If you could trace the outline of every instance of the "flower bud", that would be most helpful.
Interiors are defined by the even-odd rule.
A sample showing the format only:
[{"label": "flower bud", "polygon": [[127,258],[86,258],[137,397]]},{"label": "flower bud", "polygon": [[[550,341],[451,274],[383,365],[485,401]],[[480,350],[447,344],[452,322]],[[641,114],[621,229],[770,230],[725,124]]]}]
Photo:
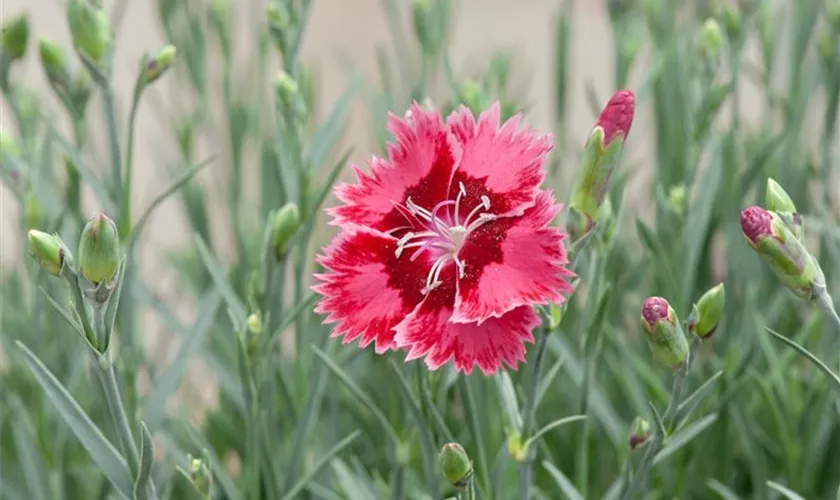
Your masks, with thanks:
[{"label": "flower bud", "polygon": [[5,57],[9,60],[14,60],[24,57],[29,38],[29,24],[27,14],[22,13],[7,20],[0,29],[0,46]]},{"label": "flower bud", "polygon": [[666,366],[676,367],[682,365],[688,358],[689,349],[687,341],[678,322],[677,315],[668,302],[663,297],[649,297],[643,302],[641,318],[643,328],[647,334],[647,338],[654,360]]},{"label": "flower bud", "polygon": [[142,69],[142,77],[144,86],[150,84],[156,80],[166,72],[172,65],[176,56],[177,51],[175,46],[171,45],[167,45],[161,49],[158,53],[151,57],[147,56],[144,59]]},{"label": "flower bud", "polygon": [[289,241],[299,228],[301,222],[299,210],[297,204],[290,202],[282,207],[274,216],[272,222],[272,239],[276,258],[279,260],[285,255]]},{"label": "flower bud", "polygon": [[31,185],[30,185],[25,193],[23,203],[24,221],[27,229],[35,228],[41,226],[43,211],[43,207],[38,195]]},{"label": "flower bud", "polygon": [[825,280],[816,261],[783,221],[779,214],[754,206],[743,209],[740,218],[743,233],[750,245],[769,266],[780,281],[796,295],[809,300],[813,297],[813,286]]},{"label": "flower bud", "polygon": [[461,85],[460,92],[462,101],[474,114],[478,114],[484,109],[488,107],[489,101],[485,92],[481,85],[476,81],[472,79],[466,79]]},{"label": "flower bud", "polygon": [[826,6],[827,19],[828,19],[830,25],[833,27],[834,31],[840,33],[840,0],[830,0]]},{"label": "flower bud", "polygon": [[80,238],[78,254],[79,258],[79,271],[84,278],[95,284],[102,282],[108,283],[114,278],[119,266],[121,253],[119,235],[115,223],[104,214],[100,213],[91,218],[84,227]]},{"label": "flower bud", "polygon": [[727,3],[723,3],[719,8],[718,16],[722,24],[726,31],[727,36],[730,41],[734,41],[740,38],[743,26],[743,21],[741,13],[737,6]]},{"label": "flower bud", "polygon": [[643,447],[648,443],[652,435],[650,424],[647,420],[639,416],[637,416],[632,423],[629,430],[629,445],[631,450],[634,450],[638,448]]},{"label": "flower bud", "polygon": [[188,461],[190,470],[189,473],[190,479],[193,485],[201,494],[209,496],[211,489],[213,480],[211,471],[204,460],[188,455]]},{"label": "flower bud", "polygon": [[456,443],[448,443],[443,446],[438,456],[438,464],[445,478],[453,486],[461,488],[467,485],[473,473],[472,464],[466,452],[462,446]]},{"label": "flower bud", "polygon": [[715,19],[710,18],[705,21],[698,34],[698,42],[699,48],[703,56],[711,63],[716,64],[721,52],[723,41],[723,34],[720,26]]},{"label": "flower bud", "polygon": [[43,38],[39,40],[39,54],[42,66],[49,82],[54,88],[65,93],[69,89],[71,80],[69,60],[64,50],[53,42]]},{"label": "flower bud", "polygon": [[106,12],[100,7],[86,0],[69,0],[67,8],[67,17],[73,44],[78,53],[86,57],[96,64],[102,64],[113,43],[113,38],[111,26]]},{"label": "flower bud", "polygon": [[590,230],[597,220],[599,207],[603,202],[608,190],[611,177],[619,162],[624,143],[631,128],[635,110],[635,97],[632,91],[622,90],[613,95],[602,111],[586,143],[583,157],[579,166],[578,175],[571,198],[567,228],[574,241]]},{"label": "flower bud", "polygon": [[259,314],[253,313],[248,316],[246,323],[247,323],[247,327],[250,333],[257,335],[262,332],[262,322]]},{"label": "flower bud", "polygon": [[73,75],[69,96],[77,116],[82,117],[93,90],[93,81],[88,71],[84,68],[79,68]]},{"label": "flower bud", "polygon": [[278,102],[288,106],[293,105],[299,94],[300,90],[296,81],[286,72],[281,70],[275,79],[274,88],[275,86],[275,92]]},{"label": "flower bud", "polygon": [[819,54],[825,67],[830,71],[836,64],[835,60],[838,53],[838,35],[829,28],[823,25],[816,33],[816,43]]},{"label": "flower bud", "polygon": [[5,165],[6,163],[10,163],[16,160],[20,153],[20,150],[17,142],[12,135],[8,133],[5,129],[0,129],[0,165]]},{"label": "flower bud", "polygon": [[725,303],[725,293],[724,284],[720,283],[703,294],[700,299],[694,306],[687,322],[689,332],[696,334],[699,338],[708,338],[712,336],[716,329],[722,317]]},{"label": "flower bud", "polygon": [[776,212],[785,224],[801,242],[804,236],[804,226],[802,218],[798,212],[794,203],[786,191],[772,178],[768,178],[766,190],[765,202],[766,208],[770,211]]},{"label": "flower bud", "polygon": [[72,266],[73,262],[73,258],[71,253],[57,234],[49,234],[33,229],[28,232],[29,253],[47,273],[59,277],[64,265]]},{"label": "flower bud", "polygon": [[686,188],[684,184],[679,184],[670,188],[668,196],[671,210],[680,218],[684,217],[686,206]]}]

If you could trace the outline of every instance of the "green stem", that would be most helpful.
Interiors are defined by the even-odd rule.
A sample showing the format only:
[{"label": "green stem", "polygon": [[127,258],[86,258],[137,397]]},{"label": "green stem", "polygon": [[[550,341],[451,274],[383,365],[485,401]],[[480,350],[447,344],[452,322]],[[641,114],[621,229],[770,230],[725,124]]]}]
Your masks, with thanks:
[{"label": "green stem", "polygon": [[[528,389],[526,404],[523,415],[522,439],[527,440],[531,435],[535,418],[537,387],[540,379],[541,367],[545,355],[549,333],[547,330],[540,336],[536,349],[531,380]],[[519,483],[520,499],[527,500],[530,498],[530,490],[532,479],[533,454],[531,445],[525,451],[525,460],[520,464],[519,473]]]},{"label": "green stem", "polygon": [[118,224],[119,234],[123,235],[123,239],[128,238],[131,231],[131,204],[132,186],[133,154],[136,120],[136,116],[138,111],[140,98],[144,87],[141,72],[135,85],[129,118],[126,142],[125,173],[125,178],[122,184],[122,195],[119,201],[120,213]]},{"label": "green stem", "polygon": [[838,331],[840,333],[840,316],[833,304],[833,301],[825,286],[826,285],[815,286],[816,296],[815,300],[820,309],[825,313],[832,322]]},{"label": "green stem", "polygon": [[[662,419],[666,433],[670,432],[670,428],[676,416],[676,409],[682,401],[682,395],[687,377],[693,363],[693,359],[700,341],[698,337],[692,336],[688,357],[676,374],[673,385],[671,398]],[[656,455],[660,450],[666,437],[657,427],[653,439],[648,447],[637,472],[630,483],[625,488],[620,500],[629,500],[636,489],[646,477]]]},{"label": "green stem", "polygon": [[113,90],[109,82],[103,82],[101,89],[103,93],[104,107],[108,131],[108,139],[110,151],[112,175],[112,188],[115,199],[121,207],[119,196],[122,184],[122,166],[120,142],[117,121],[115,100]]},{"label": "green stem", "polygon": [[119,387],[117,382],[113,364],[106,355],[97,355],[94,360],[97,374],[103,387],[104,393],[123,453],[127,459],[132,476],[136,476],[139,469],[139,455],[120,395]]}]

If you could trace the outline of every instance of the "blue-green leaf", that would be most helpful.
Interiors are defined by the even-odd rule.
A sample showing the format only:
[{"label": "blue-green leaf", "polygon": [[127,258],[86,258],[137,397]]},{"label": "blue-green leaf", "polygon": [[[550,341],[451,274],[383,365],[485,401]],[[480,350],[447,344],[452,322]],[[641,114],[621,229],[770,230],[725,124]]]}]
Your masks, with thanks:
[{"label": "blue-green leaf", "polygon": [[50,371],[43,364],[37,356],[33,353],[22,343],[18,341],[17,346],[25,356],[26,363],[32,373],[58,411],[64,421],[68,425],[95,462],[120,494],[127,499],[132,499],[133,484],[129,470],[125,460],[108,440],[104,436],[86,414],[75,400]]}]

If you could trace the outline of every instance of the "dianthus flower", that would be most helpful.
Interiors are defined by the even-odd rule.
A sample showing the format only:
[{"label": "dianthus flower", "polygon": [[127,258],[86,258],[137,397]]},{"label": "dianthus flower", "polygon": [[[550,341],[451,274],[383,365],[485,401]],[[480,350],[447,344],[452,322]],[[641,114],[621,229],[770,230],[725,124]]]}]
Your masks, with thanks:
[{"label": "dianthus flower", "polygon": [[387,159],[372,157],[369,174],[355,166],[356,183],[337,185],[335,193],[343,204],[328,210],[340,232],[317,259],[328,272],[317,274],[314,290],[323,296],[315,312],[327,315],[324,323],[335,323],[332,337],[341,337],[344,344],[359,339],[362,349],[373,342],[377,353],[400,349],[407,351],[406,361],[421,358],[432,371],[452,360],[456,370],[469,374],[476,364],[484,374],[492,374],[505,364],[514,369],[525,359],[526,343],[533,343],[533,329],[541,323],[533,305],[564,302],[571,289],[564,232],[550,224],[561,208],[550,190],[541,189],[546,156],[552,147],[551,138],[519,127],[519,115],[500,125],[500,108],[497,102],[477,119],[463,106],[444,121],[438,111],[425,109],[415,102],[403,120],[391,114],[388,125],[396,140],[387,147]]}]

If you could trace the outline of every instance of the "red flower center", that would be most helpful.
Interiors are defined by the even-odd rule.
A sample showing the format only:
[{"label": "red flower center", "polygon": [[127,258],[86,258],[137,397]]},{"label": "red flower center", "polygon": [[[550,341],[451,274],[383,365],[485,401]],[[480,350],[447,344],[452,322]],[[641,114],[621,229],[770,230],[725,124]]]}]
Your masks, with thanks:
[{"label": "red flower center", "polygon": [[409,228],[419,227],[423,230],[406,232],[399,240],[395,252],[397,259],[402,258],[406,249],[416,249],[407,257],[412,262],[425,252],[434,260],[421,293],[425,295],[442,284],[441,272],[451,260],[457,266],[459,277],[463,278],[465,274],[465,263],[458,255],[471,234],[477,229],[492,221],[496,220],[497,216],[489,211],[491,207],[490,197],[483,195],[479,197],[480,202],[464,215],[468,207],[462,207],[462,201],[467,193],[463,182],[459,182],[458,194],[454,200],[448,199],[438,203],[430,210],[415,204],[409,196],[404,205],[397,207],[410,225],[391,229],[390,234]]}]

